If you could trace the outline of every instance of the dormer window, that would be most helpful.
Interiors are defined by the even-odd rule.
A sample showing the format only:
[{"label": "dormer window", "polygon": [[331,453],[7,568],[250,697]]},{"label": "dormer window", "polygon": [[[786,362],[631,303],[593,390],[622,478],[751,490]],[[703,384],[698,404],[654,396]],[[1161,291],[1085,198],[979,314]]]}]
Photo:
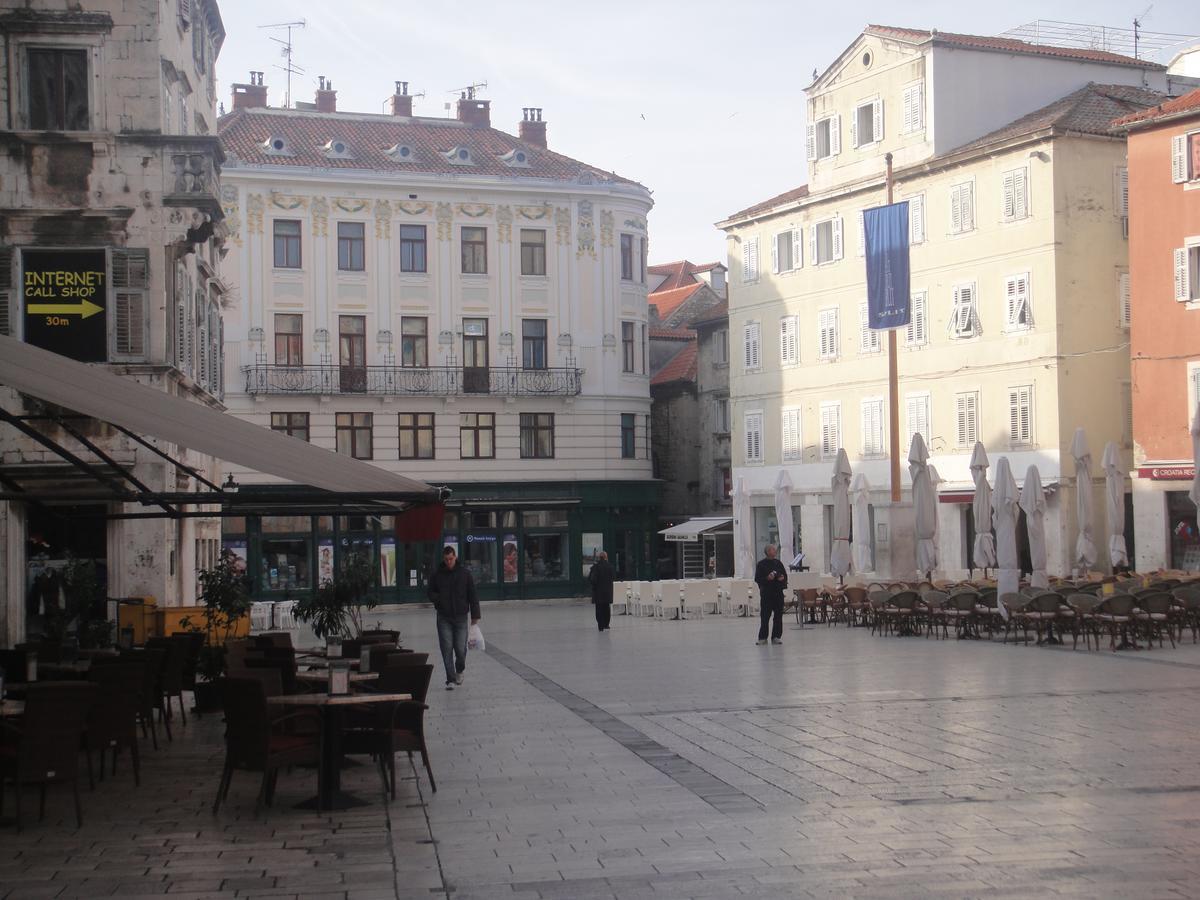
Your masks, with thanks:
[{"label": "dormer window", "polygon": [[344,141],[337,139],[332,139],[324,145],[325,155],[330,158],[340,158],[345,159],[352,158]]},{"label": "dormer window", "polygon": [[529,161],[527,152],[523,149],[515,148],[498,158],[507,166],[512,167],[521,167],[525,168],[529,167]]},{"label": "dormer window", "polygon": [[461,165],[465,166],[474,165],[474,161],[471,153],[468,148],[459,146],[451,149],[443,153],[448,162],[455,165]]},{"label": "dormer window", "polygon": [[394,161],[401,162],[410,162],[414,160],[415,156],[415,151],[410,146],[402,144],[396,144],[385,151],[386,155]]},{"label": "dormer window", "polygon": [[291,155],[291,151],[287,141],[281,136],[276,135],[271,137],[263,143],[262,148],[265,153],[273,155]]}]

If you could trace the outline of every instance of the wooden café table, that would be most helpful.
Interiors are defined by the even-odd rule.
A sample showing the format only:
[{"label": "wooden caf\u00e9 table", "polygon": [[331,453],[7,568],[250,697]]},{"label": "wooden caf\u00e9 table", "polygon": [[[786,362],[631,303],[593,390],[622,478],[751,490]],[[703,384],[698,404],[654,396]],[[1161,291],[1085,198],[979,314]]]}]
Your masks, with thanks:
[{"label": "wooden caf\u00e9 table", "polygon": [[0,718],[17,717],[23,715],[25,705],[24,701],[8,699],[0,701]]},{"label": "wooden caf\u00e9 table", "polygon": [[320,761],[318,771],[318,795],[300,804],[299,808],[314,808],[320,811],[343,809],[366,805],[366,801],[341,790],[340,779],[342,713],[346,708],[412,700],[411,693],[372,693],[337,695],[312,693],[274,696],[266,698],[269,706],[314,708],[318,710],[321,722],[320,743]]},{"label": "wooden caf\u00e9 table", "polygon": [[[308,683],[326,683],[329,677],[327,672],[323,671],[301,671],[296,673],[296,679]],[[379,672],[371,673],[349,672],[348,676],[350,683],[357,683],[378,680]]]}]

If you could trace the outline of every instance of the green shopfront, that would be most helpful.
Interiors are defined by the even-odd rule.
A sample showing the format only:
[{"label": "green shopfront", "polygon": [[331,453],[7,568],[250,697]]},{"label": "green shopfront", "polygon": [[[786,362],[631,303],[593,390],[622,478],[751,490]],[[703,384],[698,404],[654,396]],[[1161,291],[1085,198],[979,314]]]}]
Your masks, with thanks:
[{"label": "green shopfront", "polygon": [[368,553],[373,561],[380,598],[384,604],[423,601],[428,577],[439,562],[442,546],[452,545],[475,578],[481,599],[551,598],[587,594],[587,572],[600,549],[607,551],[619,579],[653,579],[653,554],[659,499],[659,483],[642,482],[553,482],[536,484],[478,483],[450,485],[452,493],[445,506],[440,541],[409,541],[397,533],[395,517],[386,515],[261,515],[225,518],[222,543],[245,562],[256,600],[293,600],[333,577],[344,554],[356,551]]}]

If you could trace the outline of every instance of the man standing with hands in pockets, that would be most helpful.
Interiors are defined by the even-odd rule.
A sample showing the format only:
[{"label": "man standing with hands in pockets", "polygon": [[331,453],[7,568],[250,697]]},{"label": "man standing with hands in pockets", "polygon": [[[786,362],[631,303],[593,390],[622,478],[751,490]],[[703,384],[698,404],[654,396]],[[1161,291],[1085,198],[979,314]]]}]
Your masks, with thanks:
[{"label": "man standing with hands in pockets", "polygon": [[766,645],[768,635],[768,625],[773,615],[773,624],[771,630],[771,640],[773,644],[782,644],[784,593],[787,584],[787,573],[785,567],[776,557],[777,551],[775,545],[767,545],[764,549],[765,557],[757,563],[754,579],[760,590],[760,629],[758,635],[757,645]]}]

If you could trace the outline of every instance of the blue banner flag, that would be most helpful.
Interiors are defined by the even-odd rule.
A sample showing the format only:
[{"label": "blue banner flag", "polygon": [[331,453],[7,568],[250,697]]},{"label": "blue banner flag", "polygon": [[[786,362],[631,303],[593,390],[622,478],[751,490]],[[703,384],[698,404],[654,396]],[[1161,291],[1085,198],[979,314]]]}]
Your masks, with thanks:
[{"label": "blue banner flag", "polygon": [[884,330],[907,326],[910,320],[909,205],[907,200],[889,205],[865,210],[863,214],[868,293],[869,325],[871,329]]}]

